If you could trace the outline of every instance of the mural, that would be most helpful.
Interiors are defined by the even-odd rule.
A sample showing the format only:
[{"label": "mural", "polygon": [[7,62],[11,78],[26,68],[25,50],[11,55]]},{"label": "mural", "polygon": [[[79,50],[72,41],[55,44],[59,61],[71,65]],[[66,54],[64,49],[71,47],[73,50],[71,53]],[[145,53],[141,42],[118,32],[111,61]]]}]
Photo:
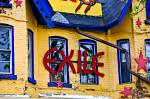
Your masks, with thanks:
[{"label": "mural", "polygon": [[102,11],[101,2],[100,4],[101,0],[54,0],[56,1],[52,0],[49,0],[50,3],[55,12],[61,12],[70,13],[77,14],[86,15],[84,14],[91,16],[102,16]]},{"label": "mural", "polygon": [[84,12],[86,14],[90,9],[92,5],[93,7],[96,3],[100,3],[99,0],[80,0],[80,3],[77,7],[75,11],[75,12],[79,12],[78,11],[81,7],[83,5],[87,5],[87,6]]}]

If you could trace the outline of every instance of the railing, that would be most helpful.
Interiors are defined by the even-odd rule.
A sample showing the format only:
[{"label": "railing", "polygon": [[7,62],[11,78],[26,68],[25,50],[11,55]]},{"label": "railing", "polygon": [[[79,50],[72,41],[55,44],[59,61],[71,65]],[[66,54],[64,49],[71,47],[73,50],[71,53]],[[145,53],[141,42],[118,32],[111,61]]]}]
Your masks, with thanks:
[{"label": "railing", "polygon": [[109,46],[117,49],[125,53],[125,57],[127,61],[127,69],[129,73],[133,75],[142,80],[148,84],[150,84],[150,81],[147,79],[143,77],[139,74],[131,70],[130,69],[130,65],[129,61],[130,61],[128,58],[128,54],[127,50],[116,45],[101,39],[95,37],[86,33],[82,32],[79,28],[79,26],[76,30],[78,31],[76,32],[82,35],[97,41]]}]

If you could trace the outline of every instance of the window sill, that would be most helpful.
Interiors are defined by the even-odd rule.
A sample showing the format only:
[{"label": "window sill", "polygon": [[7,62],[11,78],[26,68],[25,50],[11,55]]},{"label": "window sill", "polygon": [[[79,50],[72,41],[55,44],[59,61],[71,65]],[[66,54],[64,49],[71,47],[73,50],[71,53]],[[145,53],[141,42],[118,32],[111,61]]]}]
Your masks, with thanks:
[{"label": "window sill", "polygon": [[[72,84],[64,83],[63,82],[62,87],[67,88],[72,88]],[[57,83],[53,82],[49,82],[48,85],[50,87],[57,87],[58,86]]]},{"label": "window sill", "polygon": [[17,80],[17,75],[0,75],[0,79],[4,79],[13,80]]},{"label": "window sill", "polygon": [[36,80],[32,79],[34,78],[28,77],[28,82],[29,82],[35,85],[37,83]]},{"label": "window sill", "polygon": [[150,19],[146,19],[145,22],[145,24],[150,25]]},{"label": "window sill", "polygon": [[12,8],[12,4],[11,4],[0,2],[0,7],[8,8]]}]

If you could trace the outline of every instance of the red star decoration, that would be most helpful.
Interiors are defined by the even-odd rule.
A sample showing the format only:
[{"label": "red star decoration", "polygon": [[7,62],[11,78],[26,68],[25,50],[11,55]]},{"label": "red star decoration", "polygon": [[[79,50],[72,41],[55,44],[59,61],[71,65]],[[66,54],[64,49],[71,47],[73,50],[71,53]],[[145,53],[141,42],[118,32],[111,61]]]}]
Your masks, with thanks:
[{"label": "red star decoration", "polygon": [[136,20],[136,24],[140,29],[140,27],[142,24],[141,20],[138,18],[137,22]]},{"label": "red star decoration", "polygon": [[62,87],[63,83],[61,82],[57,82],[56,81],[57,85],[58,88]]},{"label": "red star decoration", "polygon": [[129,97],[127,96],[132,95],[132,87],[126,88],[128,87],[124,87],[124,90],[121,92],[119,93],[124,94],[124,97]]},{"label": "red star decoration", "polygon": [[146,67],[148,60],[146,59],[144,59],[142,52],[143,51],[140,51],[139,58],[135,58],[135,60],[138,65],[137,71],[141,70],[142,69],[146,72],[147,72],[147,68]]},{"label": "red star decoration", "polygon": [[17,9],[20,5],[20,8],[23,1],[15,0],[16,6]]}]

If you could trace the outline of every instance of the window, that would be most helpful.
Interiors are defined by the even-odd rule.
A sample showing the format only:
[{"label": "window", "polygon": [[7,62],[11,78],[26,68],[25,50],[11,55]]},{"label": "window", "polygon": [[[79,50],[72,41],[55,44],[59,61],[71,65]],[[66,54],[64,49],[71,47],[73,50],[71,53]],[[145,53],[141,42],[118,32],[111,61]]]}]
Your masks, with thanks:
[{"label": "window", "polygon": [[150,79],[150,60],[149,62],[150,58],[150,38],[149,40],[145,40],[145,46],[146,52],[146,56],[148,60],[147,67],[147,77],[149,81]]},{"label": "window", "polygon": [[[125,53],[120,51],[119,49],[118,51],[118,64],[119,78],[119,82],[120,84],[124,83],[128,83],[131,82],[132,78],[131,79],[131,74],[128,72],[127,67],[127,61],[125,57]],[[118,40],[117,43],[118,46],[123,48],[127,50],[129,58],[128,56],[129,61],[130,59],[130,46],[129,48],[130,44],[129,46],[129,40],[125,40],[127,39],[123,40]]]},{"label": "window", "polygon": [[[84,51],[86,50],[88,54],[87,61],[91,64],[87,64],[87,70],[92,70],[91,61],[92,63],[92,55],[93,57],[96,53],[96,42],[91,40],[83,39],[84,40],[80,40],[79,43],[79,48],[81,51],[81,61],[83,62],[84,60]],[[80,83],[83,84],[97,84],[98,82],[98,78],[94,73],[90,74],[85,74],[82,72],[80,76]],[[82,64],[82,71],[83,69],[83,63]]]},{"label": "window", "polygon": [[15,76],[14,73],[14,43],[13,28],[11,26],[1,25],[0,26],[0,78],[3,79],[11,79],[16,80],[17,78],[16,74]]},{"label": "window", "polygon": [[12,4],[10,4],[10,0],[0,0],[0,7],[8,8],[12,8]]},{"label": "window", "polygon": [[28,81],[34,84],[36,84],[36,81],[34,79],[34,42],[33,39],[34,41],[33,36],[33,32],[30,30],[28,30]]},{"label": "window", "polygon": [[146,21],[145,22],[146,24],[150,24],[150,0],[146,0]]},{"label": "window", "polygon": [[[60,52],[62,49],[67,57],[68,53],[68,44],[67,39],[66,39],[62,37],[53,36],[49,38],[49,47],[50,49],[55,48],[59,49],[58,50],[52,53],[50,57],[51,59],[55,59],[60,61],[64,60],[63,59],[61,55]],[[50,74],[50,81],[49,86],[52,86],[56,84],[55,82],[59,82],[63,83],[63,87],[70,87],[69,82],[69,73],[67,64],[66,63],[62,70],[62,72],[54,74]],[[59,65],[61,63],[51,63],[50,66],[53,70],[58,71]]]}]

